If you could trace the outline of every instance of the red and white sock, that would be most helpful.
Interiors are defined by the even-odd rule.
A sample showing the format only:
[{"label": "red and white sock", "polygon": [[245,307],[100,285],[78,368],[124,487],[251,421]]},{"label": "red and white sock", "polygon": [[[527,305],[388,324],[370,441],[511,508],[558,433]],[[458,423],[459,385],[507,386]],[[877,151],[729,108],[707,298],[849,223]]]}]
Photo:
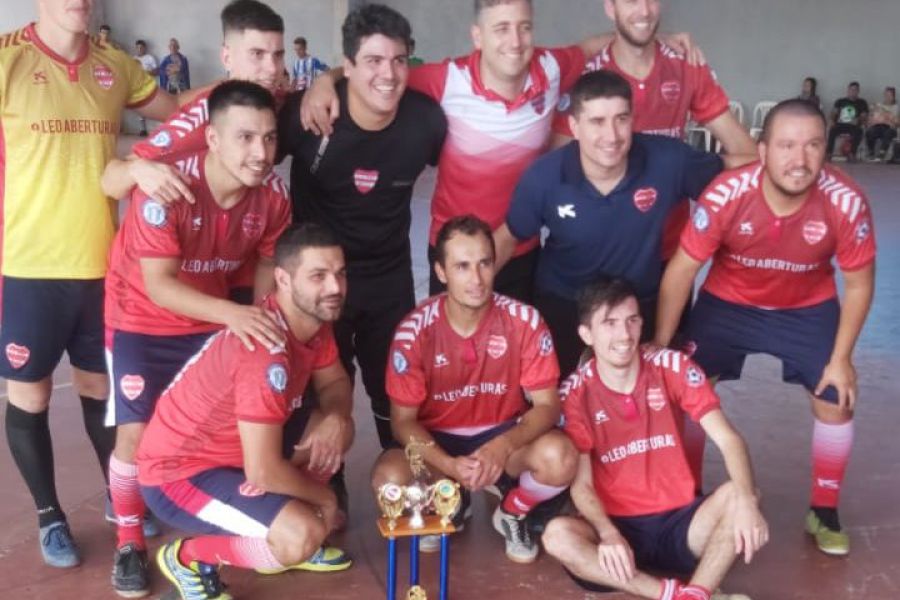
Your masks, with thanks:
[{"label": "red and white sock", "polygon": [[554,497],[564,491],[567,487],[552,486],[546,485],[536,481],[530,471],[524,471],[519,478],[519,485],[508,492],[502,502],[502,509],[509,514],[523,516],[529,512],[538,504]]},{"label": "red and white sock", "polygon": [[676,579],[661,579],[661,592],[658,600],[674,600],[683,583]]},{"label": "red and white sock", "polygon": [[143,532],[143,523],[145,511],[145,504],[141,494],[137,477],[138,469],[136,464],[124,462],[111,455],[109,466],[109,488],[113,511],[116,519],[117,531],[117,547],[120,548],[129,543],[142,550],[146,549],[146,544]]},{"label": "red and white sock", "polygon": [[824,423],[815,419],[812,447],[812,477],[811,506],[837,508],[840,491],[849,459],[854,435],[853,420],[837,425]]},{"label": "red and white sock", "polygon": [[284,568],[272,553],[267,541],[263,538],[258,538],[218,535],[220,536],[205,536],[187,539],[182,544],[178,557],[181,564],[188,565],[194,561],[215,566],[225,564],[248,569],[279,569]]},{"label": "red and white sock", "polygon": [[711,592],[699,585],[690,584],[688,585],[684,585],[678,589],[673,597],[673,600],[711,600]]}]

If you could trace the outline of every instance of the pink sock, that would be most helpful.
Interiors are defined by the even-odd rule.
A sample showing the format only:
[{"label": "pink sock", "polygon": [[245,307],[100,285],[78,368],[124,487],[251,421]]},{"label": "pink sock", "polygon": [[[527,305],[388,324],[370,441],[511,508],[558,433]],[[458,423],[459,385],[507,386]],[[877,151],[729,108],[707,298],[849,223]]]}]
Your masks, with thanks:
[{"label": "pink sock", "polygon": [[537,482],[530,471],[524,471],[519,478],[519,485],[510,491],[504,498],[502,504],[503,511],[513,515],[523,516],[529,512],[538,504],[556,496],[566,489],[565,487],[551,486]]},{"label": "pink sock", "polygon": [[814,426],[812,449],[812,483],[811,506],[837,508],[840,491],[850,454],[853,441],[854,431],[853,420],[837,425],[824,423],[816,419]]},{"label": "pink sock", "polygon": [[135,464],[124,462],[111,455],[109,466],[109,483],[110,495],[117,526],[117,547],[120,548],[129,543],[133,544],[139,549],[146,549],[146,544],[143,533],[143,522],[145,510],[145,504],[141,495],[137,477],[138,469]]},{"label": "pink sock", "polygon": [[248,569],[279,569],[283,567],[272,553],[267,542],[264,538],[219,535],[215,536],[211,535],[187,539],[183,543],[178,556],[180,562],[185,565],[189,565],[193,561],[215,566],[225,564]]},{"label": "pink sock", "polygon": [[682,586],[676,593],[673,598],[675,600],[710,600],[711,596],[711,592],[701,586],[692,584]]},{"label": "pink sock", "polygon": [[705,444],[706,442],[706,434],[702,427],[696,422],[685,414],[684,419],[683,445],[690,470],[694,478],[695,485],[695,489],[699,490],[702,489],[702,476]]}]

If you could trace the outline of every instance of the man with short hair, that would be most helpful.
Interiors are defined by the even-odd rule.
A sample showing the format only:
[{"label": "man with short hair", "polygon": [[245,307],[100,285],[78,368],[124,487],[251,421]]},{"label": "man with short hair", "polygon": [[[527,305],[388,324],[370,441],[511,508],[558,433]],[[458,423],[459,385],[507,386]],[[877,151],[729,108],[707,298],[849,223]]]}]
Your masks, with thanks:
[{"label": "man with short hair", "polygon": [[[536,272],[536,305],[552,330],[562,372],[573,370],[584,347],[577,335],[575,296],[578,289],[599,275],[624,277],[635,285],[645,320],[652,324],[662,270],[662,243],[664,226],[672,211],[687,198],[697,196],[724,165],[721,157],[696,150],[681,141],[666,137],[632,133],[632,88],[626,80],[612,71],[601,70],[583,74],[572,90],[572,111],[568,119],[577,140],[540,158],[525,172],[516,189],[505,223],[495,231],[500,266],[508,260],[518,242],[538,236],[543,226],[549,230]],[[652,325],[644,335],[653,335]]]},{"label": "man with short hair", "polygon": [[[443,225],[436,240],[436,271],[448,292],[425,300],[400,323],[394,336],[386,384],[391,401],[391,425],[396,440],[405,446],[414,440],[428,444],[422,455],[429,468],[462,484],[464,501],[455,521],[459,530],[469,509],[469,492],[484,489],[498,490],[504,495],[493,516],[493,526],[505,539],[507,558],[519,563],[531,563],[537,558],[538,546],[526,526],[525,517],[536,505],[559,495],[572,480],[577,455],[565,435],[554,428],[560,415],[556,384],[559,375],[551,336],[536,309],[493,291],[495,253],[490,227],[484,222],[471,215],[452,218]],[[376,492],[387,482],[407,484],[412,476],[402,449],[391,449],[382,454],[373,470],[372,483]],[[432,551],[438,549],[433,538],[422,542]]]},{"label": "man with short hair", "polygon": [[[307,439],[325,419],[336,418],[345,422],[341,439],[334,440],[345,452],[353,441],[351,383],[340,363],[331,325],[339,316],[347,289],[343,252],[333,234],[316,224],[304,224],[284,232],[275,248],[275,291],[260,306],[274,313],[286,341],[272,350],[256,343],[252,350],[236,335],[224,330],[214,335],[183,369],[160,398],[138,449],[139,478],[146,503],[163,521],[194,536],[161,546],[156,560],[164,576],[173,583],[183,598],[227,600],[217,573],[220,564],[272,573],[316,562],[325,570],[344,570],[352,563],[340,550],[321,546],[341,518],[334,493],[323,483],[340,462],[340,456],[328,456],[326,465]],[[291,411],[302,403],[303,393],[311,379],[321,406],[312,413],[303,438],[288,459],[282,453],[284,423]]]},{"label": "man with short hair", "polygon": [[826,150],[826,158],[833,156],[836,139],[841,135],[848,135],[850,139],[850,152],[848,159],[854,160],[863,135],[863,127],[866,123],[869,110],[868,104],[865,99],[860,98],[860,84],[855,81],[849,84],[847,90],[847,96],[836,100],[831,115],[831,127],[828,133],[828,138]]},{"label": "man with short hair", "polygon": [[317,77],[329,69],[328,65],[324,63],[318,58],[309,54],[307,41],[305,37],[296,37],[294,40],[294,49],[296,56],[291,69],[290,86],[292,90],[300,91],[308,88]]},{"label": "man with short hair", "polygon": [[[578,334],[591,349],[591,357],[562,384],[565,430],[581,453],[575,480],[570,491],[578,515],[556,518],[548,524],[542,540],[548,552],[559,560],[579,585],[591,591],[621,590],[638,597],[665,600],[703,600],[745,597],[713,594],[740,553],[747,563],[768,540],[768,526],[759,509],[747,446],[722,413],[717,396],[700,368],[681,352],[640,345],[642,320],[638,299],[632,285],[621,279],[601,279],[580,290],[578,302]],[[700,424],[722,453],[729,479],[707,497],[695,497],[695,487],[682,440],[683,413]],[[651,575],[648,571],[671,573],[688,579],[689,583]]]},{"label": "man with short hair", "polygon": [[210,126],[206,130],[210,150],[174,163],[190,177],[196,202],[165,205],[135,189],[127,213],[112,247],[106,286],[105,321],[110,334],[109,367],[113,390],[110,402],[111,422],[117,426],[116,444],[109,466],[111,500],[118,536],[112,579],[114,590],[127,598],[149,594],[145,537],[142,531],[145,509],[137,480],[136,449],[159,396],[191,356],[197,352],[213,332],[225,327],[251,348],[257,342],[270,349],[284,342],[280,327],[271,314],[256,306],[244,306],[228,300],[228,276],[249,260],[256,259],[256,293],[259,300],[272,289],[274,243],[290,222],[290,204],[285,184],[272,171],[277,146],[274,98],[263,88],[248,82],[230,81],[217,86],[209,97]]},{"label": "man with short hair", "polygon": [[347,15],[342,28],[345,78],[337,86],[341,113],[330,136],[322,136],[302,129],[298,108],[307,91],[290,95],[280,114],[279,135],[281,154],[292,156],[291,183],[295,222],[317,221],[334,230],[346,254],[350,286],[345,310],[334,328],[344,366],[352,375],[354,356],[359,363],[366,392],[370,398],[380,443],[384,449],[392,443],[388,402],[384,382],[391,336],[399,321],[415,304],[410,246],[411,204],[414,183],[426,166],[437,164],[448,125],[439,105],[421,93],[407,90],[409,23],[401,14],[383,5],[367,4]]},{"label": "man with short hair", "polygon": [[[825,117],[817,107],[801,99],[782,101],[767,114],[759,144],[759,162],[720,174],[701,196],[691,225],[685,229],[679,250],[668,265],[661,286],[655,341],[665,345],[671,340],[677,318],[689,298],[692,281],[705,262],[712,258],[712,266],[691,313],[688,336],[696,345],[695,359],[711,377],[726,380],[739,378],[746,355],[757,353],[771,354],[782,361],[784,381],[802,384],[808,391],[815,420],[812,448],[812,493],[805,525],[823,552],[840,556],[849,553],[849,538],[840,525],[836,508],[853,440],[853,413],[858,393],[852,353],[871,303],[874,289],[875,245],[872,217],[863,191],[846,174],[825,165]],[[845,281],[843,303],[839,305],[831,260],[835,259]]]},{"label": "man with short hair", "polygon": [[161,88],[173,94],[177,94],[190,88],[190,76],[189,65],[187,57],[180,53],[180,45],[177,39],[173,37],[169,40],[168,44],[169,54],[165,56],[161,62],[159,70],[159,80]]},{"label": "man with short hair", "polygon": [[[891,85],[885,88],[882,102],[875,103],[871,115],[868,120],[868,124],[865,134],[870,160],[877,161],[885,156],[891,144],[897,135],[897,129],[900,124],[900,106],[897,102],[896,95],[896,88]],[[900,154],[895,150],[895,156]],[[877,146],[880,141],[880,148]]]},{"label": "man with short hair", "polygon": [[[615,26],[614,40],[586,62],[586,71],[609,70],[623,76],[631,84],[633,104],[633,130],[640,133],[662,135],[684,140],[689,119],[707,128],[722,145],[726,153],[750,155],[756,153],[753,141],[744,127],[729,110],[729,99],[709,65],[690,63],[682,52],[658,38],[662,4],[660,0],[633,1],[623,0],[603,0],[605,13]],[[690,203],[682,203],[671,215],[665,230],[662,250],[664,259],[670,258],[677,248],[680,234],[690,215]],[[573,139],[567,118],[571,104],[570,97],[564,96],[559,104],[553,124],[554,134],[553,147],[558,147]]]},{"label": "man with short hair", "polygon": [[121,50],[123,48],[117,43],[111,39],[111,27],[107,24],[102,24],[98,30],[98,39],[101,44],[107,45],[117,50]]},{"label": "man with short hair", "polygon": [[[158,63],[156,58],[147,51],[147,45],[144,40],[140,39],[135,42],[135,53],[134,58],[138,60],[145,72],[155,78],[158,74]],[[141,127],[139,135],[146,138],[147,132],[146,119],[142,116],[140,118]]]},{"label": "man with short hair", "polygon": [[103,424],[108,385],[103,350],[103,284],[110,242],[114,236],[114,208],[100,187],[99,176],[106,162],[113,156],[123,108],[129,107],[150,118],[160,119],[175,109],[175,99],[159,91],[155,81],[129,56],[87,35],[92,3],[79,3],[75,9],[66,0],[41,0],[35,3],[38,21],[0,37],[0,178],[2,182],[2,297],[0,339],[0,375],[7,380],[6,437],[14,460],[36,504],[43,559],[52,566],[73,567],[81,561],[57,495],[48,412],[52,389],[51,375],[65,352],[69,354],[75,390],[81,401],[86,431],[105,473],[115,436]]}]

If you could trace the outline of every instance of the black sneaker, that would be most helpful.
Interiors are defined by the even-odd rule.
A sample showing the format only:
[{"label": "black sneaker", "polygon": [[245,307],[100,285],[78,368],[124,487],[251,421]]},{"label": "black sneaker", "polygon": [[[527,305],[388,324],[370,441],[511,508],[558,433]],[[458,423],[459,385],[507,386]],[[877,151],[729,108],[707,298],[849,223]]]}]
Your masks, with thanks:
[{"label": "black sneaker", "polygon": [[148,572],[148,559],[146,550],[140,550],[132,544],[127,544],[115,552],[114,563],[111,579],[114,589],[119,596],[127,598],[137,598],[147,596],[150,592]]}]

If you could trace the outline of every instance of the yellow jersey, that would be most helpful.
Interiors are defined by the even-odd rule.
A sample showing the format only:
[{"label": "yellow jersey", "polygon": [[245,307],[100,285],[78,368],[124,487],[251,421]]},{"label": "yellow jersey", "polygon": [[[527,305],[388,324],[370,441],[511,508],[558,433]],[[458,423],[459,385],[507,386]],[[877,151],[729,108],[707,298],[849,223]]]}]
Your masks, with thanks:
[{"label": "yellow jersey", "polygon": [[39,38],[32,24],[0,37],[0,202],[2,206],[2,250],[0,270],[4,276],[38,279],[93,279],[105,276],[108,252],[115,228],[115,207],[101,190],[100,179],[105,166],[114,155],[122,110],[152,101],[158,86],[133,58],[92,38],[86,40],[81,57],[70,63],[52,51]]}]

